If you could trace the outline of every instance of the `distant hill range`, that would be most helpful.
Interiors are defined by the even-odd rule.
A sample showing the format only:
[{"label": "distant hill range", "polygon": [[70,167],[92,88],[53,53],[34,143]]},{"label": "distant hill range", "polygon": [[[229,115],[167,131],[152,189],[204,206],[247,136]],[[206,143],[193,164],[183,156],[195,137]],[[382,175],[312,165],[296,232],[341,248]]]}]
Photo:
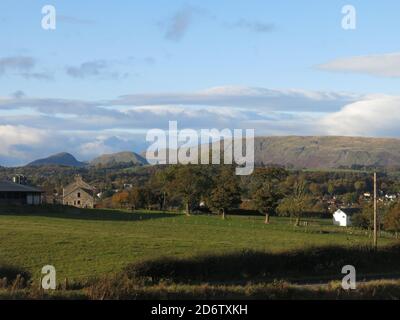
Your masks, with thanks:
[{"label": "distant hill range", "polygon": [[384,167],[400,167],[400,139],[388,138],[375,138],[353,137],[331,136],[287,136],[285,137],[257,137],[255,140],[255,162],[257,165],[264,164],[277,164],[289,167],[300,168],[331,168]]},{"label": "distant hill range", "polygon": [[[379,167],[392,168],[400,168],[400,139],[390,138],[375,138],[355,137],[333,136],[276,136],[272,137],[256,137],[254,144],[255,157],[254,161],[256,166],[267,165],[277,165],[297,169],[359,169]],[[229,148],[229,144],[224,144],[224,149]]]},{"label": "distant hill range", "polygon": [[[255,137],[255,165],[278,165],[300,169],[304,168],[317,169],[326,169],[375,167],[400,168],[400,139],[390,138],[375,138],[353,137],[329,136],[284,136],[280,137]],[[100,165],[104,167],[111,167],[121,165],[143,165],[148,164],[147,160],[142,156],[133,152],[121,152],[112,154],[104,154],[90,161],[89,165],[95,166]],[[39,159],[28,164],[28,166],[61,165],[66,166],[81,167],[89,164],[77,160],[70,153],[60,153],[44,159]]]},{"label": "distant hill range", "polygon": [[68,153],[64,152],[63,153],[59,153],[54,155],[52,155],[46,158],[36,160],[26,165],[29,166],[37,166],[56,165],[68,166],[77,167],[82,167],[88,164],[78,161],[74,156]]},{"label": "distant hill range", "polygon": [[110,167],[123,164],[142,165],[144,165],[148,163],[146,159],[140,155],[133,152],[118,152],[120,153],[109,154],[105,154],[98,157],[90,161],[90,165],[96,166],[97,165],[105,166],[106,167]]}]

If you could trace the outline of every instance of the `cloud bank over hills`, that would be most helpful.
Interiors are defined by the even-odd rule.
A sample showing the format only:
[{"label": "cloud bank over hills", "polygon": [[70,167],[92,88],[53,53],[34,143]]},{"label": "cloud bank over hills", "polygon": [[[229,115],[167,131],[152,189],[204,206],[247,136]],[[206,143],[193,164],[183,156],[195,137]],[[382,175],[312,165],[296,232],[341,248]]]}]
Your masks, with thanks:
[{"label": "cloud bank over hills", "polygon": [[220,86],[196,92],[172,93],[131,94],[108,100],[96,101],[38,97],[29,97],[24,93],[0,98],[0,160],[2,164],[23,164],[28,160],[61,151],[59,145],[64,145],[63,150],[76,154],[83,161],[104,153],[111,153],[123,150],[134,150],[139,151],[145,148],[145,138],[147,130],[155,128],[167,129],[168,121],[176,120],[180,129],[189,128],[195,129],[208,128],[254,128],[257,135],[337,135],[360,136],[399,136],[399,117],[400,97],[384,95],[362,95],[340,92],[322,92],[290,89],[282,90],[254,87]]}]

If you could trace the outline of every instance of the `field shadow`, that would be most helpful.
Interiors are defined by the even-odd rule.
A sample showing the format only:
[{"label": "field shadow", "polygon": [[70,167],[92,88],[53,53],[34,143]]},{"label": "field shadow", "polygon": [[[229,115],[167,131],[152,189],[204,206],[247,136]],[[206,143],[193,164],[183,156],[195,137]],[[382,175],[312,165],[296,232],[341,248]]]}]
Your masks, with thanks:
[{"label": "field shadow", "polygon": [[369,247],[344,247],[334,246],[299,249],[281,252],[241,251],[222,254],[208,254],[184,258],[170,257],[164,257],[142,261],[128,265],[123,269],[123,274],[132,279],[149,279],[156,282],[163,280],[168,280],[178,283],[236,283],[261,282],[279,280],[302,283],[313,282],[320,280],[329,281],[343,279],[342,268],[347,265],[353,265],[356,269],[357,275],[380,274],[392,275],[400,278],[399,266],[400,262],[400,244],[376,249]]},{"label": "field shadow", "polygon": [[[13,282],[18,276],[22,277],[21,281],[25,282],[28,281],[31,277],[31,276],[30,272],[21,267],[12,265],[5,264],[1,262],[0,263],[0,279],[5,279],[10,282]],[[4,282],[3,285],[5,285]]]},{"label": "field shadow", "polygon": [[132,212],[128,211],[108,209],[93,209],[77,208],[69,206],[53,205],[46,205],[42,206],[30,206],[0,207],[0,216],[23,216],[48,217],[68,219],[85,220],[108,221],[141,221],[176,217],[177,214],[157,212],[151,213],[136,211]]}]

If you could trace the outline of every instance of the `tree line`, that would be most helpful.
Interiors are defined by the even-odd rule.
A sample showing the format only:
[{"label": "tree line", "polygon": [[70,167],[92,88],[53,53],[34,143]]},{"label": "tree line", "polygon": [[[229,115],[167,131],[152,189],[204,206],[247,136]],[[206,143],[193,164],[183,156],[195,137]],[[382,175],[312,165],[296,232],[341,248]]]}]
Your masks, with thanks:
[{"label": "tree line", "polygon": [[[294,219],[295,225],[299,225],[303,217],[312,216],[331,218],[334,211],[338,208],[338,204],[358,209],[358,213],[354,214],[354,225],[368,229],[372,226],[371,201],[366,201],[363,195],[372,191],[372,178],[364,173],[346,172],[309,172],[291,171],[278,167],[266,167],[256,168],[253,175],[241,177],[235,175],[234,168],[228,165],[216,166],[175,165],[175,166],[160,166],[149,175],[145,183],[137,184],[130,189],[118,192],[108,199],[108,205],[132,209],[183,210],[186,215],[203,211],[220,214],[223,219],[231,212],[238,212],[237,209],[250,209],[254,213],[265,215],[265,223],[269,223],[272,215],[286,216]],[[396,202],[380,203],[380,225],[382,230],[396,231],[400,226],[400,206]],[[379,189],[381,194],[391,193],[397,194],[400,186],[397,179],[381,174]]]},{"label": "tree line", "polygon": [[[371,201],[364,201],[364,193],[372,193],[373,187],[372,175],[368,172],[340,170],[334,171],[312,171],[288,170],[278,166],[257,167],[252,175],[239,177],[235,175],[233,166],[205,165],[200,166],[190,165],[173,165],[175,166],[94,167],[78,168],[55,166],[12,168],[0,168],[0,179],[6,179],[17,173],[26,175],[30,183],[44,188],[46,192],[62,194],[62,187],[71,182],[75,174],[81,174],[85,181],[95,186],[101,194],[100,206],[137,209],[162,210],[183,210],[187,215],[205,211],[219,214],[223,217],[230,213],[240,210],[265,215],[265,222],[269,224],[269,216],[275,215],[292,217],[298,225],[302,217],[311,216],[330,218],[337,206],[356,208],[360,210],[353,218],[353,222],[356,226],[367,229],[372,226]],[[399,229],[399,206],[397,201],[386,202],[379,201],[379,220],[381,229],[395,231]],[[399,195],[400,187],[399,176],[380,171],[378,188],[380,197],[389,194]],[[123,188],[127,184],[132,185],[132,188]]]}]

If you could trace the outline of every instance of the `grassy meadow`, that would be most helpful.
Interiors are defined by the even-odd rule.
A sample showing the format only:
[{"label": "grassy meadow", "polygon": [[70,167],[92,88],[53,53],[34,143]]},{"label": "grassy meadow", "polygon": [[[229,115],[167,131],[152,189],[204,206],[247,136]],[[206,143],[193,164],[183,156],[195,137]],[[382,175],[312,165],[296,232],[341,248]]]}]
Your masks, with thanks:
[{"label": "grassy meadow", "polygon": [[[3,209],[0,213],[0,262],[23,267],[31,273],[33,279],[39,279],[42,266],[49,264],[56,267],[58,280],[66,278],[77,281],[119,272],[128,264],[163,257],[171,257],[186,258],[203,254],[220,254],[247,249],[272,252],[277,252],[314,247],[335,246],[356,247],[371,245],[371,238],[368,232],[350,228],[346,229],[333,226],[331,220],[313,219],[303,219],[309,223],[296,228],[288,218],[272,217],[270,225],[264,225],[262,216],[230,216],[225,220],[213,215],[193,215],[189,217],[182,214],[157,212],[131,212],[119,210],[103,210],[50,208],[32,208],[30,212],[16,212],[10,209]],[[379,243],[382,247],[396,242],[393,237],[387,235],[380,238]]]}]

